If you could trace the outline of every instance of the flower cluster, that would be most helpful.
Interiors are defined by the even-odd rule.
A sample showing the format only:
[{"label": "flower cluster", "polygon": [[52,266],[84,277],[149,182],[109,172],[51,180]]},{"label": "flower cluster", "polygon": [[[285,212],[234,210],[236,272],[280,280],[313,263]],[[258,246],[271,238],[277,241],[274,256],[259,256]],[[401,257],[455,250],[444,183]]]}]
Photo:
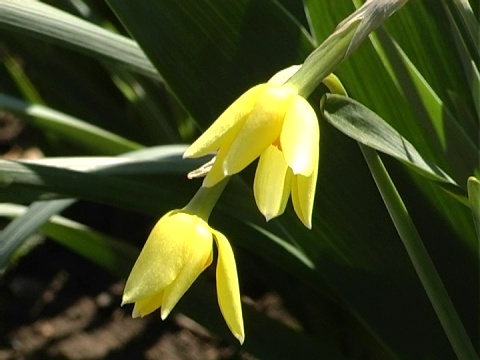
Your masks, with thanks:
[{"label": "flower cluster", "polygon": [[226,178],[243,170],[259,157],[254,182],[254,196],[259,209],[267,221],[282,214],[291,196],[295,213],[306,227],[312,228],[312,212],[318,171],[319,151],[319,128],[315,111],[296,89],[285,82],[298,67],[293,67],[277,73],[268,83],[255,86],[241,96],[186,150],[184,157],[200,157],[218,151],[213,164],[200,168],[198,172],[208,171],[202,186],[189,204],[182,210],[174,210],[163,216],[154,227],[128,278],[123,295],[123,304],[134,303],[133,317],[144,316],[160,308],[161,318],[165,319],[195,280],[213,261],[213,242],[218,250],[216,277],[217,283],[217,296],[220,309],[231,332],[242,344],[245,339],[239,286],[235,261],[232,249],[226,237],[208,225],[208,217],[226,183]]}]

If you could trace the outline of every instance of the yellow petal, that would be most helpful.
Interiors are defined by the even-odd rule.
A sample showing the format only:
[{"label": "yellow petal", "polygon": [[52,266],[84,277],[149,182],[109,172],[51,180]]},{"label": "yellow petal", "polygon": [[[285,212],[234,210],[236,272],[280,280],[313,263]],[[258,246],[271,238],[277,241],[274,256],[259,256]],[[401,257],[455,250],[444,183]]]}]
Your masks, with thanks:
[{"label": "yellow petal", "polygon": [[284,121],[280,137],[280,143],[287,163],[292,170],[294,174],[300,174],[306,176],[311,175],[315,165],[315,154],[318,153],[319,145],[319,126],[316,114],[310,104],[302,96],[295,96],[285,115]]},{"label": "yellow petal", "polygon": [[223,161],[227,153],[223,148],[217,154],[215,161],[212,167],[205,177],[203,181],[202,186],[207,187],[212,187],[218,183],[226,177],[223,170]]},{"label": "yellow petal", "polygon": [[176,278],[185,261],[183,241],[194,235],[195,233],[192,227],[184,226],[190,222],[186,214],[180,213],[176,210],[168,213],[161,218],[154,227],[133,267],[126,284],[123,297],[123,303],[130,303],[153,296],[162,290]]},{"label": "yellow petal", "polygon": [[293,176],[291,194],[294,208],[297,215],[302,222],[307,228],[311,229],[312,225],[312,215],[315,196],[318,168],[318,151],[315,160],[315,164],[314,169],[311,175],[307,177],[300,175]]},{"label": "yellow petal", "polygon": [[285,113],[294,95],[292,91],[287,88],[274,85],[270,85],[260,96],[250,114],[236,135],[230,147],[223,163],[224,167],[224,173],[230,175],[235,174],[241,171],[260,155],[263,151],[279,137]]},{"label": "yellow petal", "polygon": [[287,163],[285,162],[283,153],[275,146],[270,145],[260,157],[255,176],[254,185],[254,195],[257,206],[268,222],[272,218],[280,215],[284,212],[290,192],[291,171],[289,171]]},{"label": "yellow petal", "polygon": [[243,344],[245,337],[243,320],[238,278],[234,255],[228,239],[221,233],[212,229],[218,250],[218,260],[216,273],[217,287],[217,297],[221,312],[232,334]]},{"label": "yellow petal", "polygon": [[163,295],[163,291],[160,293],[142,300],[135,302],[134,308],[132,314],[132,318],[142,317],[149,314],[157,309],[162,305]]},{"label": "yellow petal", "polygon": [[218,152],[212,167],[205,178],[203,182],[203,187],[212,187],[229,175],[225,173],[224,168],[224,160],[228,153],[230,146],[234,139],[236,133],[232,133],[225,137],[224,142],[221,146]]},{"label": "yellow petal", "polygon": [[177,277],[170,285],[165,288],[161,312],[161,318],[165,319],[179,300],[184,294],[196,279],[212,262],[213,246],[212,235],[207,223],[195,216],[183,214],[194,219],[194,225],[189,227],[194,229],[190,237],[185,237],[183,249],[185,256],[184,265]]},{"label": "yellow petal", "polygon": [[224,141],[225,136],[232,132],[236,133],[243,123],[245,119],[251,111],[254,106],[259,94],[263,92],[267,84],[260,84],[250,89],[241,96],[226,109],[219,117],[184,153],[184,158],[195,157],[200,157],[218,149]]},{"label": "yellow petal", "polygon": [[283,85],[288,80],[300,69],[301,65],[293,65],[289,67],[281,70],[269,79],[268,83],[272,84]]}]

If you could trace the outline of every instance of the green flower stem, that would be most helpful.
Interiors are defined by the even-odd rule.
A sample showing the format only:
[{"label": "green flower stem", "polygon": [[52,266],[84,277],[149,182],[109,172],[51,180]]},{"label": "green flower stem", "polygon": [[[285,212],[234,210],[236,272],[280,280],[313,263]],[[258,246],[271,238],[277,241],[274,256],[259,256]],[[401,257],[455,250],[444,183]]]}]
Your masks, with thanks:
[{"label": "green flower stem", "polygon": [[[465,329],[426,249],[401,198],[394,185],[377,152],[373,149],[359,143],[360,147],[384,202],[400,237],[406,249],[411,261],[447,336],[456,354],[459,359],[479,359]],[[332,93],[348,96],[345,89],[340,81],[334,74],[331,74],[322,81]]]},{"label": "green flower stem", "polygon": [[297,89],[298,94],[306,98],[315,90],[325,77],[333,71],[336,67],[350,56],[361,44],[368,36],[373,31],[377,28],[390,16],[404,5],[409,0],[384,0],[382,1],[367,1],[353,13],[339,24],[333,33],[317,48],[308,57],[300,68],[287,82],[287,84]]},{"label": "green flower stem", "polygon": [[193,197],[187,205],[182,209],[186,212],[200,217],[207,222],[210,215],[212,211],[229,180],[229,177],[227,177],[221,181],[214,186],[210,187],[206,187],[202,186]]},{"label": "green flower stem", "polygon": [[404,245],[421,282],[430,300],[448,338],[456,354],[459,359],[478,359],[476,352],[461,321],[434,265],[421,239],[405,206],[377,152],[372,149],[360,144],[361,149],[386,206]]},{"label": "green flower stem", "polygon": [[299,90],[298,94],[306,98],[314,91],[326,76],[330,73],[346,58],[346,54],[348,47],[354,36],[358,23],[353,23],[341,31],[336,31],[329,37],[316,49],[311,53],[300,68],[286,83]]}]

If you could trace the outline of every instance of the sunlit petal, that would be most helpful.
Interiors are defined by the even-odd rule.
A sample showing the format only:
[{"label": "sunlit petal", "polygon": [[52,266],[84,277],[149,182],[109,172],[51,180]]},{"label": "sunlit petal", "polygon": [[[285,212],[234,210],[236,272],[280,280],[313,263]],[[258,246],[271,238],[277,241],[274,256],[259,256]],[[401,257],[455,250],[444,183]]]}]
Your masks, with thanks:
[{"label": "sunlit petal", "polygon": [[228,153],[230,146],[234,139],[236,134],[233,133],[228,135],[225,139],[225,142],[221,146],[218,152],[214,163],[212,167],[205,178],[203,182],[203,186],[210,187],[215,185],[229,175],[224,171],[224,160]]},{"label": "sunlit petal", "polygon": [[269,79],[268,83],[271,84],[282,85],[289,79],[300,69],[301,65],[293,65],[289,67],[281,70]]},{"label": "sunlit petal", "polygon": [[290,192],[291,173],[284,159],[283,153],[275,146],[270,145],[260,157],[255,176],[254,185],[254,195],[257,206],[268,222],[272,218],[280,215],[284,212]]},{"label": "sunlit petal", "polygon": [[285,113],[294,95],[291,91],[287,91],[283,88],[272,85],[260,97],[251,113],[245,121],[242,127],[237,134],[230,147],[227,155],[224,161],[224,172],[229,175],[235,174],[242,170],[261,154],[263,151],[279,137]]},{"label": "sunlit petal", "polygon": [[218,260],[216,273],[217,287],[217,297],[221,312],[229,328],[235,337],[243,344],[245,338],[239,287],[236,265],[234,255],[231,247],[226,237],[221,233],[212,229],[218,250]]},{"label": "sunlit petal", "polygon": [[171,211],[162,217],[152,231],[127,281],[122,304],[135,302],[132,317],[142,317],[159,308],[162,320],[166,318],[180,299],[200,274],[213,262],[213,243],[214,233],[219,255],[217,270],[217,276],[220,282],[218,289],[220,307],[227,323],[236,337],[243,343],[244,337],[243,323],[237,275],[233,253],[227,239],[219,232],[209,227],[208,223],[201,217],[196,215],[197,211],[205,216],[203,212],[194,205],[188,204],[184,209]]},{"label": "sunlit petal", "polygon": [[162,305],[163,295],[163,290],[161,292],[155,295],[142,300],[136,300],[132,314],[132,318],[142,317],[149,314],[157,309]]},{"label": "sunlit petal", "polygon": [[316,114],[310,104],[302,96],[295,96],[285,115],[284,121],[280,137],[280,143],[287,163],[295,174],[300,174],[308,177],[313,171],[315,164],[315,153],[318,153],[319,143],[319,126]]},{"label": "sunlit petal", "polygon": [[223,142],[225,137],[230,133],[236,133],[242,125],[245,119],[252,110],[259,95],[263,92],[267,85],[265,84],[260,84],[250,89],[241,96],[224,111],[219,117],[184,153],[184,158],[193,157],[200,157],[218,149]]},{"label": "sunlit petal", "polygon": [[194,237],[195,233],[193,228],[185,226],[186,215],[177,211],[171,211],[159,220],[150,234],[129,276],[124,290],[123,301],[124,304],[129,303],[155,295],[158,291],[172,282],[177,276],[184,263],[184,239]]},{"label": "sunlit petal", "polygon": [[311,175],[307,177],[300,175],[295,175],[292,180],[292,188],[291,190],[293,206],[298,217],[307,228],[311,229],[312,225],[312,219],[313,207],[315,196],[316,185],[318,170],[318,152],[315,161],[315,166]]},{"label": "sunlit petal", "polygon": [[204,269],[210,265],[212,261],[212,250],[213,242],[211,233],[207,223],[200,219],[192,215],[186,215],[198,220],[197,226],[188,226],[194,229],[195,233],[192,238],[186,238],[183,249],[185,256],[184,266],[178,274],[178,276],[170,285],[165,288],[161,312],[161,318],[165,319],[169,314],[173,308],[188,289]]}]

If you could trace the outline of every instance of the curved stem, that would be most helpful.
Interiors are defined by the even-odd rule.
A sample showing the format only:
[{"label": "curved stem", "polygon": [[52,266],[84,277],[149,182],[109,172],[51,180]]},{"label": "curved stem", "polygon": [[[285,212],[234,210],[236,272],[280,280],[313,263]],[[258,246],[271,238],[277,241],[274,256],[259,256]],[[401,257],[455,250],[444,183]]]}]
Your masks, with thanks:
[{"label": "curved stem", "polygon": [[[404,203],[377,152],[373,149],[359,143],[360,148],[368,165],[375,182],[399,235],[406,249],[415,270],[420,280],[442,326],[456,354],[459,359],[480,359],[477,354],[460,319],[444,285],[419,235]],[[341,82],[334,74],[331,74],[322,81],[332,93],[347,96],[347,93]]]},{"label": "curved stem", "polygon": [[456,354],[459,359],[475,359],[479,358],[457,313],[454,306],[426,249],[400,196],[393,183],[378,154],[375,150],[360,144],[360,147],[381,195],[419,278],[450,342]]},{"label": "curved stem", "polygon": [[188,204],[184,207],[184,211],[198,216],[207,222],[212,210],[216,204],[223,191],[229,180],[229,177],[227,177],[214,186],[210,187],[206,187],[202,186],[193,197]]}]

